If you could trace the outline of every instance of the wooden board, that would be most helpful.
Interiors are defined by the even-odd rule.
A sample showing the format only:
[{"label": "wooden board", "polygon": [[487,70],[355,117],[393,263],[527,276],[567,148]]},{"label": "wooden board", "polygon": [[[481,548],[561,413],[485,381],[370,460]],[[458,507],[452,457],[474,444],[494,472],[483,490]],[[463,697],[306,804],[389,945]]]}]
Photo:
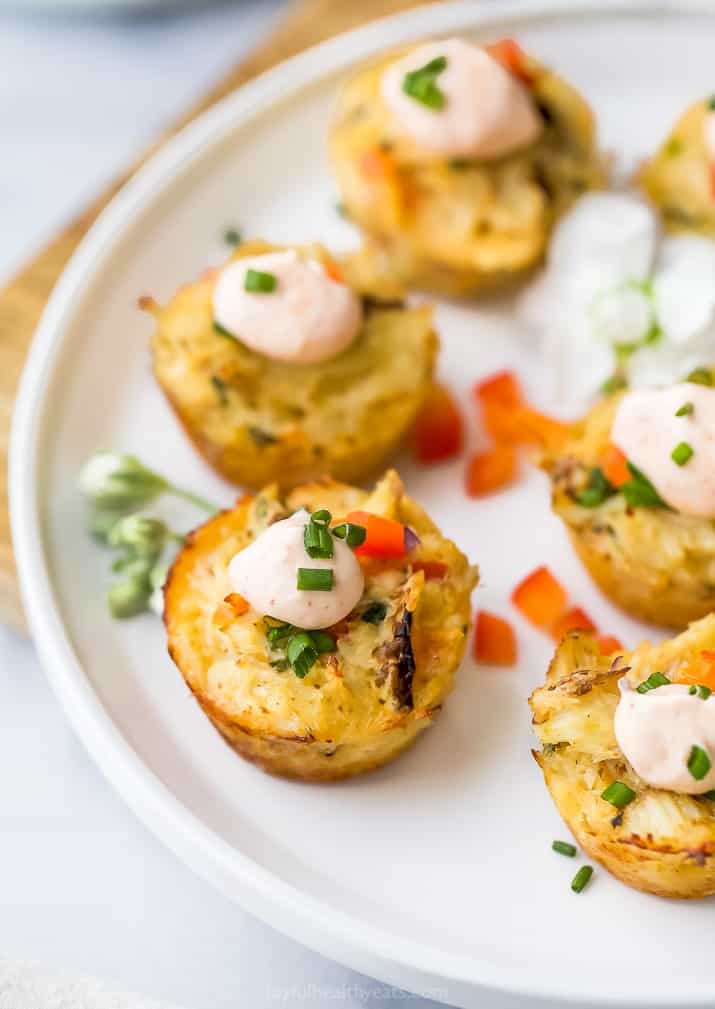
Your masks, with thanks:
[{"label": "wooden board", "polygon": [[245,82],[273,65],[318,42],[370,20],[416,6],[426,0],[297,0],[277,27],[261,45],[192,108],[133,165],[28,263],[18,273],[0,292],[0,415],[0,621],[24,632],[25,627],[10,536],[7,489],[7,455],[11,414],[17,385],[31,338],[53,286],[76,247],[99,213],[138,167],[172,135],[212,105]]}]

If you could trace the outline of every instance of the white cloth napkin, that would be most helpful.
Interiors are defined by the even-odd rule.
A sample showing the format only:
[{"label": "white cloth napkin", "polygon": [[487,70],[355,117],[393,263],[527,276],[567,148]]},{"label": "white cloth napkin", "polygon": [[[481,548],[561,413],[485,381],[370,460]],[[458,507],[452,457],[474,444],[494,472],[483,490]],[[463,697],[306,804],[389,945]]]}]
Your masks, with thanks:
[{"label": "white cloth napkin", "polygon": [[28,963],[0,959],[0,1009],[179,1009],[179,1007],[153,1001],[140,996],[112,988],[99,979],[61,971],[54,972]]}]

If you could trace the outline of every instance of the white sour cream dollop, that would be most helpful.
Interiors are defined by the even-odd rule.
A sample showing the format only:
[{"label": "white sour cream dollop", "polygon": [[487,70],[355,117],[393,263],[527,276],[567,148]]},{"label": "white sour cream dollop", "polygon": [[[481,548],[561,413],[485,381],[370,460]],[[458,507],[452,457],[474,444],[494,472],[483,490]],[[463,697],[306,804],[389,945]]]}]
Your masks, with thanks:
[{"label": "white sour cream dollop", "polygon": [[[310,515],[302,509],[290,517],[272,524],[250,545],[235,555],[229,565],[229,577],[233,590],[242,595],[257,612],[308,630],[326,628],[345,618],[359,602],[364,588],[364,577],[360,565],[351,548],[343,541],[333,537],[334,553],[332,559],[318,559],[308,556],[304,543],[304,529]],[[297,568],[317,568],[333,570],[333,588],[329,591],[305,591],[297,589]]]},{"label": "white sour cream dollop", "polygon": [[[666,389],[640,389],[625,395],[618,407],[611,433],[611,440],[649,479],[665,502],[683,514],[706,518],[715,518],[715,389],[692,383],[679,383]],[[679,465],[670,457],[674,448],[684,441],[693,449],[693,456],[683,465]],[[676,412],[686,404],[692,404],[692,413],[676,417]]]},{"label": "white sour cream dollop", "polygon": [[[386,69],[381,82],[383,99],[395,117],[400,128],[418,144],[431,152],[448,157],[496,158],[533,142],[543,129],[542,121],[527,89],[483,49],[456,38],[421,45]],[[435,77],[435,83],[445,98],[442,108],[432,108],[405,93],[403,86],[406,74],[418,70],[439,57],[446,57],[447,67]]]},{"label": "white sour cream dollop", "polygon": [[[334,357],[347,348],[356,337],[362,322],[362,308],[359,298],[348,286],[330,278],[317,260],[300,260],[294,249],[249,257],[231,262],[220,271],[213,293],[213,315],[217,323],[254,351],[277,360],[298,364],[311,364]],[[254,293],[244,289],[248,269],[270,274],[276,278],[276,287],[271,293]]]},{"label": "white sour cream dollop", "polygon": [[[715,695],[703,700],[698,694],[690,694],[688,686],[683,684],[664,685],[642,694],[631,688],[625,680],[620,680],[621,697],[615,713],[614,728],[619,747],[637,774],[649,785],[685,794],[700,794],[715,788]],[[693,746],[698,746],[706,751],[712,762],[711,770],[700,780],[696,780],[688,769],[688,762]]]}]

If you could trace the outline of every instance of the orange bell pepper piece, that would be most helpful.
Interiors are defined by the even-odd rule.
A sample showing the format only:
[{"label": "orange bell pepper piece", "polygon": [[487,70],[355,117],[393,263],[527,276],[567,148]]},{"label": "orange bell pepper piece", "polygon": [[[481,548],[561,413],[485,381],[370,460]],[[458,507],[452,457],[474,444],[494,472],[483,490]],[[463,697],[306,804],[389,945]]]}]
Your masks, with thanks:
[{"label": "orange bell pepper piece", "polygon": [[625,651],[624,647],[620,640],[614,636],[604,635],[598,635],[597,640],[602,655],[610,655],[617,652],[624,653]]},{"label": "orange bell pepper piece", "polygon": [[715,650],[704,650],[700,652],[701,662],[693,664],[691,668],[678,673],[678,682],[704,685],[715,691]]},{"label": "orange bell pepper piece", "polygon": [[517,642],[515,632],[508,621],[492,613],[485,611],[481,611],[477,615],[474,640],[474,657],[477,662],[505,666],[513,666],[517,660]]},{"label": "orange bell pepper piece", "polygon": [[366,528],[366,538],[363,544],[355,549],[355,554],[362,557],[381,558],[385,559],[402,557],[406,554],[405,541],[405,526],[395,520],[363,511],[351,511],[347,516],[346,521]]},{"label": "orange bell pepper piece", "polygon": [[521,581],[512,594],[512,602],[532,624],[543,629],[551,629],[565,609],[567,601],[566,591],[546,567],[542,565]]},{"label": "orange bell pepper piece", "polygon": [[554,640],[558,643],[570,632],[575,630],[592,631],[596,631],[596,626],[587,614],[579,607],[572,607],[567,610],[557,618],[551,628],[551,634]]},{"label": "orange bell pepper piece", "polygon": [[249,609],[250,605],[246,599],[239,594],[234,592],[226,596],[224,600],[231,608],[235,616],[240,616],[246,613]]},{"label": "orange bell pepper piece", "polygon": [[447,460],[459,454],[463,448],[464,428],[462,417],[456,402],[449,391],[441,385],[436,385],[429,392],[417,416],[414,427],[414,448],[416,459],[424,464]]},{"label": "orange bell pepper piece", "polygon": [[475,384],[473,393],[478,402],[482,404],[497,402],[505,406],[516,406],[523,403],[523,393],[517,376],[512,371],[502,370]]},{"label": "orange bell pepper piece", "polygon": [[711,163],[709,167],[710,193],[711,197],[715,200],[715,163]]},{"label": "orange bell pepper piece", "polygon": [[323,266],[325,274],[332,280],[339,283],[344,283],[344,273],[338,263],[331,259],[327,259],[323,261]]},{"label": "orange bell pepper piece", "polygon": [[518,473],[518,462],[515,450],[510,444],[499,444],[492,449],[473,455],[467,468],[466,486],[467,493],[473,497],[484,495],[502,488],[515,480]]},{"label": "orange bell pepper piece", "polygon": [[508,71],[521,80],[525,84],[530,86],[533,82],[533,77],[526,66],[526,55],[515,39],[505,38],[494,43],[489,44],[485,47],[490,56],[503,65]]},{"label": "orange bell pepper piece", "polygon": [[415,561],[412,566],[414,572],[423,571],[425,575],[425,580],[439,580],[446,577],[449,569],[447,564],[443,562],[426,560],[428,561]]},{"label": "orange bell pepper piece", "polygon": [[632,479],[626,464],[627,460],[625,455],[618,447],[611,443],[605,451],[601,459],[601,469],[606,477],[614,487],[618,487]]}]

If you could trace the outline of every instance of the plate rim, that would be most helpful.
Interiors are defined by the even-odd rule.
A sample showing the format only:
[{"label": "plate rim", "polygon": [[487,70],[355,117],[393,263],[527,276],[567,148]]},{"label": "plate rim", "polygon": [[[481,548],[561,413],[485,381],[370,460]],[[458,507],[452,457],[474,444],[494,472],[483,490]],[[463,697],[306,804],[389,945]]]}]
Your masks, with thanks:
[{"label": "plate rim", "polygon": [[[160,197],[165,184],[236,129],[303,89],[384,49],[424,34],[478,28],[517,20],[621,14],[714,15],[710,0],[540,0],[516,0],[484,5],[468,0],[447,0],[398,13],[341,34],[278,64],[228,96],[180,131],[135,174],[105,208],[71,257],[52,293],[36,331],[25,365],[14,409],[9,454],[9,496],[12,536],[25,612],[44,670],[73,728],[103,773],[144,825],[191,868],[225,893],[227,879],[233,882],[231,897],[259,918],[328,957],[402,987],[425,991],[433,981],[458,985],[460,1002],[469,1002],[468,993],[486,988],[534,997],[583,1001],[583,990],[544,969],[537,977],[505,977],[503,969],[475,956],[456,955],[376,927],[272,874],[200,821],[144,763],[118,729],[90,683],[73,648],[53,590],[40,509],[39,473],[44,435],[49,418],[44,395],[61,360],[67,330],[98,270],[119,245],[127,227]],[[588,995],[590,1003],[626,1005],[704,1005],[712,993],[710,984],[677,977],[644,993],[641,986],[624,990],[622,978]]]}]

